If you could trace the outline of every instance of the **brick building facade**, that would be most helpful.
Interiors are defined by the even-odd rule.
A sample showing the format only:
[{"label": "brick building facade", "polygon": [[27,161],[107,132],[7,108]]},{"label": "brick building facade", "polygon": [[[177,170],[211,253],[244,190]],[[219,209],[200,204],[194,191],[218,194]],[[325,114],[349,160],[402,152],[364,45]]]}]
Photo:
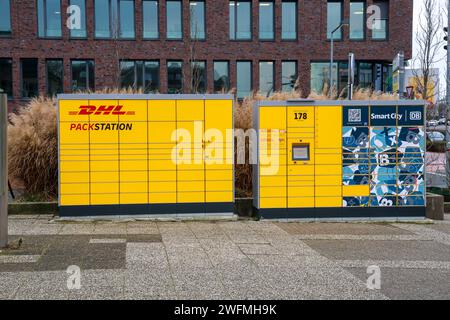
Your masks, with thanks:
[{"label": "brick building facade", "polygon": [[[10,106],[16,107],[25,100],[21,92],[23,72],[20,59],[29,58],[37,59],[37,68],[38,92],[43,95],[47,93],[48,83],[46,65],[47,59],[61,59],[63,64],[63,92],[72,92],[72,78],[71,61],[75,59],[86,59],[93,60],[95,64],[95,89],[118,86],[119,60],[159,60],[159,92],[163,93],[167,92],[167,60],[183,60],[183,92],[189,92],[190,61],[194,45],[195,59],[206,61],[206,92],[214,92],[214,61],[228,61],[229,83],[230,88],[236,87],[236,61],[252,61],[252,70],[251,81],[253,90],[258,90],[260,77],[258,65],[260,61],[274,61],[274,90],[280,90],[282,85],[281,72],[281,61],[296,61],[300,87],[305,96],[311,89],[311,62],[329,62],[330,42],[327,38],[327,4],[327,0],[297,0],[296,31],[296,40],[283,40],[281,36],[282,24],[282,0],[271,1],[274,9],[274,40],[260,40],[258,34],[260,26],[259,19],[261,1],[251,0],[251,40],[230,40],[229,12],[230,0],[205,1],[205,39],[196,41],[190,40],[190,1],[182,1],[182,40],[168,40],[166,34],[166,0],[158,0],[159,32],[158,39],[150,40],[143,39],[143,0],[134,0],[134,39],[96,39],[94,31],[94,0],[86,0],[86,23],[87,37],[83,39],[74,39],[70,37],[70,30],[66,26],[68,0],[60,0],[61,37],[51,38],[43,38],[38,35],[37,0],[10,0],[10,18],[11,32],[0,33],[0,59],[9,59],[12,64],[12,91],[10,95]],[[387,37],[383,40],[372,39],[370,31],[364,27],[364,39],[349,40],[349,28],[342,28],[342,40],[335,40],[334,56],[336,61],[346,61],[349,51],[353,52],[357,60],[388,65],[398,51],[404,51],[406,60],[412,57],[412,25],[413,1],[409,0],[387,1],[389,10],[388,14]],[[351,0],[342,0],[342,19],[349,18]],[[364,2],[365,8],[373,4],[373,0],[359,1]]]}]

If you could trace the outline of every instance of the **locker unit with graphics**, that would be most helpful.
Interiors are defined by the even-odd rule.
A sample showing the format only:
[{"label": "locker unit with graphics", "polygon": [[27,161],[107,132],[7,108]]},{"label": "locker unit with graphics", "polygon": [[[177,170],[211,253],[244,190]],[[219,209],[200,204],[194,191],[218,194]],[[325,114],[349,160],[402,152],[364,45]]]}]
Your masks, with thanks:
[{"label": "locker unit with graphics", "polygon": [[254,167],[253,185],[254,205],[262,218],[329,218],[352,217],[425,217],[425,117],[423,101],[329,101],[297,100],[295,101],[273,101],[259,102],[254,108],[254,126],[258,134],[257,163]]},{"label": "locker unit with graphics", "polygon": [[229,95],[163,95],[63,94],[58,96],[59,172],[59,203],[61,216],[135,214],[232,214],[234,198],[233,133],[233,97]]}]

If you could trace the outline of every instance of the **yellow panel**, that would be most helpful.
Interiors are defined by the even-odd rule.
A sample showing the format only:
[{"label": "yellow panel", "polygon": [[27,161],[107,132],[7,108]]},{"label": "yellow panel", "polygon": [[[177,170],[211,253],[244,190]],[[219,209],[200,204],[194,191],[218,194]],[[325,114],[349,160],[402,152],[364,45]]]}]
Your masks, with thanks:
[{"label": "yellow panel", "polygon": [[90,165],[91,171],[91,172],[96,171],[101,171],[118,172],[119,168],[119,162],[117,161],[91,161]]},{"label": "yellow panel", "polygon": [[299,175],[314,176],[315,172],[315,166],[313,165],[289,165],[288,168],[288,176]]},{"label": "yellow panel", "polygon": [[155,170],[159,171],[162,170],[176,170],[176,164],[171,160],[149,160],[148,162],[150,171]]},{"label": "yellow panel", "polygon": [[114,182],[118,182],[119,180],[119,173],[117,172],[91,172],[90,175],[90,181],[93,182],[107,182],[105,183]]},{"label": "yellow panel", "polygon": [[314,207],[315,205],[315,201],[314,197],[289,197],[288,200],[288,208],[307,208]]},{"label": "yellow panel", "polygon": [[123,193],[143,193],[147,194],[148,192],[148,183],[146,182],[122,182],[121,180],[120,185],[120,192]]},{"label": "yellow panel", "polygon": [[201,191],[205,190],[205,185],[204,181],[178,181],[177,186],[178,193],[179,192],[186,192],[197,191]]},{"label": "yellow panel", "polygon": [[60,189],[61,194],[89,194],[89,183],[71,183],[67,184],[65,183],[61,183],[60,188]]},{"label": "yellow panel", "polygon": [[343,191],[343,195],[344,197],[351,196],[369,196],[370,192],[369,185],[356,185],[352,186],[344,186],[342,187]]},{"label": "yellow panel", "polygon": [[315,165],[315,174],[318,175],[341,175],[342,173],[342,166],[340,165]]},{"label": "yellow panel", "polygon": [[316,197],[315,200],[315,207],[342,207],[342,198],[340,197]]},{"label": "yellow panel", "polygon": [[61,161],[60,164],[60,168],[61,172],[88,172],[89,170],[89,162],[83,161]]},{"label": "yellow panel", "polygon": [[177,202],[180,203],[192,203],[205,202],[205,193],[203,192],[178,192],[177,195]]},{"label": "yellow panel", "polygon": [[119,195],[117,194],[91,194],[91,205],[115,205],[119,204]]},{"label": "yellow panel", "polygon": [[149,171],[148,176],[149,181],[176,181],[176,177],[177,173],[176,171]]},{"label": "yellow panel", "polygon": [[178,171],[177,173],[177,177],[178,181],[204,181],[205,177],[205,173],[204,170],[193,170],[191,171]]},{"label": "yellow panel", "polygon": [[314,187],[315,184],[314,177],[309,177],[308,176],[309,180],[302,180],[288,179],[288,184],[287,184],[289,188],[292,187]]},{"label": "yellow panel", "polygon": [[200,121],[204,120],[204,100],[176,100],[177,112],[177,121],[196,121],[200,120]]},{"label": "yellow panel", "polygon": [[71,145],[69,146],[61,146],[60,151],[60,155],[89,155],[89,146],[87,145]]},{"label": "yellow panel", "polygon": [[119,116],[119,122],[127,122],[140,121],[147,122],[147,100],[119,100],[119,105],[123,106],[122,111],[126,113]]},{"label": "yellow panel", "polygon": [[224,181],[232,180],[233,178],[233,172],[230,168],[230,170],[206,170],[206,180],[226,180]]},{"label": "yellow panel", "polygon": [[90,139],[91,149],[95,149],[96,148],[95,144],[109,144],[112,146],[110,147],[117,146],[118,149],[119,137],[119,131],[109,130],[96,130],[90,132]]},{"label": "yellow panel", "polygon": [[172,193],[149,193],[149,203],[154,203],[152,204],[161,203],[176,203],[176,193],[174,192]]},{"label": "yellow panel", "polygon": [[287,118],[288,123],[288,127],[314,127],[314,122],[315,112],[314,107],[310,106],[287,106],[288,111]]},{"label": "yellow panel", "polygon": [[[340,154],[342,153],[342,149],[338,148],[319,149],[317,149],[316,147],[315,151],[316,157],[317,155],[326,154]],[[353,156],[353,153],[352,154]]]},{"label": "yellow panel", "polygon": [[146,144],[148,139],[147,133],[148,123],[146,122],[135,122],[131,123],[132,127],[132,130],[125,130],[119,131],[119,135],[120,143],[122,144],[126,143],[130,143],[134,144],[139,143]]},{"label": "yellow panel", "polygon": [[317,106],[316,109],[316,123],[315,127],[316,135],[316,148],[341,148],[342,142],[342,106]]},{"label": "yellow panel", "polygon": [[103,194],[110,193],[118,193],[119,191],[119,183],[91,183],[91,194],[100,194],[105,193]]},{"label": "yellow panel", "polygon": [[231,192],[206,192],[206,202],[232,202],[233,200],[233,193]]},{"label": "yellow panel", "polygon": [[[168,144],[173,145],[171,144],[176,143],[176,122],[150,122],[148,125],[148,143]],[[172,137],[174,138],[172,141]]]},{"label": "yellow panel", "polygon": [[60,158],[61,161],[89,161],[89,155],[75,155],[65,156],[61,155]]},{"label": "yellow panel", "polygon": [[[174,100],[148,100],[148,121],[175,121],[176,117],[176,109]],[[150,128],[155,124],[153,123],[149,124]]]},{"label": "yellow panel", "polygon": [[166,192],[164,193],[171,192],[176,192],[177,188],[176,182],[149,182],[149,192],[151,193]]},{"label": "yellow panel", "polygon": [[65,195],[61,194],[60,197],[60,205],[62,206],[81,205],[89,205],[89,199],[90,199],[89,195]]},{"label": "yellow panel", "polygon": [[86,106],[89,104],[87,100],[59,100],[59,122],[85,122],[89,121],[89,115],[79,115],[80,110],[81,112],[80,106]]},{"label": "yellow panel", "polygon": [[286,208],[286,197],[270,198],[265,198],[261,197],[260,200],[260,208]]},{"label": "yellow panel", "polygon": [[288,197],[313,197],[314,195],[314,187],[310,186],[298,186],[300,187],[294,186],[290,186],[289,184],[288,189]]},{"label": "yellow panel", "polygon": [[148,166],[148,165],[147,161],[143,160],[122,160],[121,158],[120,163],[120,170],[126,171],[130,171],[137,170],[142,171],[147,170]]},{"label": "yellow panel", "polygon": [[338,175],[334,176],[329,175],[327,176],[316,176],[315,181],[316,186],[341,186],[342,184],[342,177],[341,175],[337,176]]},{"label": "yellow panel", "polygon": [[267,187],[271,186],[276,187],[282,186],[280,187],[286,186],[286,176],[264,176],[260,177],[260,187]]},{"label": "yellow panel", "polygon": [[[115,109],[119,104],[118,105],[118,100],[89,100],[89,105],[93,106],[97,107],[96,108],[95,112],[90,115],[90,122],[105,122],[118,123],[119,119],[119,115],[117,114],[113,114],[116,109]],[[101,111],[102,107],[104,108],[102,109],[107,109],[112,107],[113,111],[112,112],[108,111]],[[121,113],[123,108],[119,110]]]},{"label": "yellow panel", "polygon": [[121,154],[120,157],[120,161],[140,161],[147,162],[147,160],[148,156],[145,154],[136,154],[130,155],[124,154],[126,155]]},{"label": "yellow panel", "polygon": [[282,106],[276,107],[265,107],[263,106],[259,108],[260,118],[260,129],[273,129],[286,130],[286,107]]},{"label": "yellow panel", "polygon": [[342,193],[341,186],[316,186],[315,189],[315,193],[316,197],[325,197],[342,196]]},{"label": "yellow panel", "polygon": [[61,172],[60,175],[60,182],[63,183],[88,183],[89,181],[89,172]]},{"label": "yellow panel", "polygon": [[111,155],[115,155],[118,159],[119,151],[117,145],[113,145],[109,144],[110,145],[96,145],[94,150],[94,148],[93,147],[90,151],[90,155],[91,157],[96,156]]},{"label": "yellow panel", "polygon": [[286,187],[260,187],[260,197],[286,197]]},{"label": "yellow panel", "polygon": [[103,155],[97,154],[99,155],[91,155],[90,158],[92,164],[92,162],[101,161],[117,161],[119,160],[119,156],[117,155]]},{"label": "yellow panel", "polygon": [[317,154],[316,152],[315,159],[315,164],[342,164],[342,154]]},{"label": "yellow panel", "polygon": [[120,181],[123,182],[147,182],[148,178],[148,172],[146,171],[120,171]]},{"label": "yellow panel", "polygon": [[148,202],[148,195],[149,194],[145,193],[126,194],[121,193],[120,196],[120,204],[147,204]]},{"label": "yellow panel", "polygon": [[209,191],[229,191],[233,190],[233,181],[231,180],[227,181],[206,181],[206,190]]},{"label": "yellow panel", "polygon": [[232,100],[205,100],[205,129],[217,129],[222,131],[225,139],[225,129],[233,129],[233,104]]},{"label": "yellow panel", "polygon": [[[87,130],[89,126],[88,122],[79,123],[71,122],[60,122],[60,143],[63,148],[65,144],[89,144],[89,131]],[[81,128],[86,128],[86,130],[76,130],[77,125]]]},{"label": "yellow panel", "polygon": [[231,159],[224,159],[224,163],[222,164],[207,165],[205,164],[206,169],[207,167],[207,172],[217,171],[222,170],[232,170],[233,168],[233,160]]}]

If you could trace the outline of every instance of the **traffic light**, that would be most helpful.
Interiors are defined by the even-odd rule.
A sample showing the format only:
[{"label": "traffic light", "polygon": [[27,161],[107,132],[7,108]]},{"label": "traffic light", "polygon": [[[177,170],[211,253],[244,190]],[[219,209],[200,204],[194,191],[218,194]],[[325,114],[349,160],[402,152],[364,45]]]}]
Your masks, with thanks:
[{"label": "traffic light", "polygon": [[447,43],[444,47],[445,50],[448,50],[448,45],[447,47],[448,41],[448,27],[444,27],[445,36],[444,37],[444,41]]}]

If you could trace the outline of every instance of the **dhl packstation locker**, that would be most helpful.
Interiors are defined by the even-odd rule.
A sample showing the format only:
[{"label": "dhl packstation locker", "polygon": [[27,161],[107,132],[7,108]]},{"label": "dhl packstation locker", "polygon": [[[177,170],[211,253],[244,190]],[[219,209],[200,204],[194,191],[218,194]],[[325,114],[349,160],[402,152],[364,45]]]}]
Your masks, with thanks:
[{"label": "dhl packstation locker", "polygon": [[310,218],[375,217],[425,217],[425,150],[424,101],[323,101],[299,100],[297,101],[271,101],[259,102],[254,109],[254,125],[258,133],[258,162],[254,167],[253,187],[254,205],[262,218]]},{"label": "dhl packstation locker", "polygon": [[168,95],[64,94],[58,96],[59,166],[59,203],[61,216],[159,214],[232,214],[234,198],[233,137],[233,97],[229,95]]}]

